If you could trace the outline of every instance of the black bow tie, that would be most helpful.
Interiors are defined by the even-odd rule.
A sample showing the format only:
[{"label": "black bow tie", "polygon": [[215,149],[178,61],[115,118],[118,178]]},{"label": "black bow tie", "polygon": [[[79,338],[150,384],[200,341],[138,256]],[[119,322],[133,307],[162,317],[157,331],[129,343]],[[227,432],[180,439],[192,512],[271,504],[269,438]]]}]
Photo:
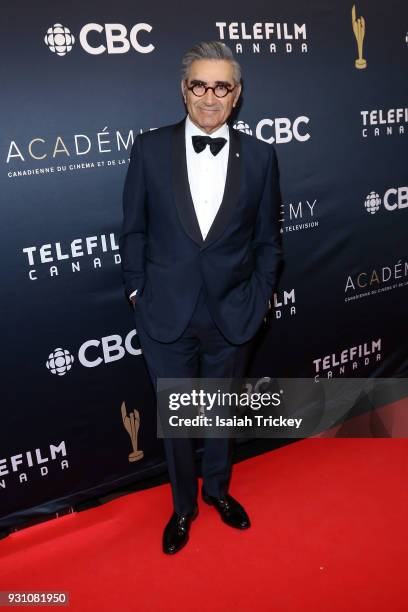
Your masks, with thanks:
[{"label": "black bow tie", "polygon": [[210,147],[211,152],[215,157],[223,147],[227,141],[225,138],[214,138],[207,136],[196,135],[192,137],[192,142],[195,152],[198,153],[202,152],[208,144]]}]

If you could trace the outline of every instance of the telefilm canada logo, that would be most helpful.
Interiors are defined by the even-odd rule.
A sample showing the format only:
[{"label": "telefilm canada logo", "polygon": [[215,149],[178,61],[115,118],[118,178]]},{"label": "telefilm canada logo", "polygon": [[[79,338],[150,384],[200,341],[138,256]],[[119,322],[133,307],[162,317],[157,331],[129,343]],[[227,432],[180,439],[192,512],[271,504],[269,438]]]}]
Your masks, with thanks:
[{"label": "telefilm canada logo", "polygon": [[274,293],[273,298],[273,314],[274,318],[278,320],[284,318],[291,317],[296,315],[296,300],[295,287],[290,289],[282,289]]},{"label": "telefilm canada logo", "polygon": [[119,334],[113,334],[97,339],[90,339],[83,342],[77,351],[73,354],[70,349],[58,347],[50,352],[45,363],[47,370],[52,374],[61,377],[65,376],[71,370],[75,363],[87,368],[93,368],[103,365],[108,365],[122,359],[127,355],[134,356],[140,356],[142,352],[140,346],[135,346],[134,341],[137,333],[134,328],[123,337]]},{"label": "telefilm canada logo", "polygon": [[38,245],[32,244],[21,249],[27,268],[27,276],[30,281],[35,281],[56,278],[68,273],[78,274],[83,271],[95,271],[107,265],[119,265],[121,261],[117,239],[112,231],[110,234],[93,235],[84,237],[78,237],[71,240],[61,240]]},{"label": "telefilm canada logo", "polygon": [[377,137],[381,137],[404,136],[408,131],[408,107],[398,107],[393,108],[385,108],[362,110],[360,111],[361,127],[361,134],[362,138]]},{"label": "telefilm canada logo", "polygon": [[285,144],[293,141],[302,142],[308,141],[311,137],[308,126],[310,119],[306,116],[299,116],[294,118],[283,117],[269,118],[264,118],[260,119],[253,130],[250,125],[242,120],[237,121],[232,125],[236,130],[249,135],[253,135],[257,138],[269,144]]},{"label": "telefilm canada logo", "polygon": [[153,28],[149,23],[137,23],[129,29],[124,25],[119,23],[108,23],[104,24],[94,23],[87,23],[82,27],[77,35],[72,33],[70,28],[60,23],[56,23],[48,28],[43,40],[48,49],[57,56],[62,57],[70,53],[77,41],[84,52],[92,55],[111,54],[122,54],[132,51],[142,54],[152,53],[155,47],[150,38],[150,34]]},{"label": "telefilm canada logo", "polygon": [[69,469],[69,462],[67,456],[66,442],[63,440],[57,443],[53,442],[45,446],[39,447],[32,450],[20,451],[17,454],[7,457],[0,458],[0,490],[5,490],[12,479],[16,480],[20,484],[25,484],[34,476],[44,477],[54,474],[57,469],[61,471]]},{"label": "telefilm canada logo", "polygon": [[389,212],[408,208],[408,186],[404,186],[402,187],[392,187],[386,190],[382,198],[376,191],[371,191],[366,197],[364,201],[364,209],[371,215],[376,214],[382,207]]},{"label": "telefilm canada logo", "polygon": [[339,377],[343,375],[348,376],[361,371],[366,367],[371,366],[382,360],[382,338],[376,338],[358,345],[351,346],[343,349],[339,352],[334,352],[324,356],[316,358],[312,362],[314,366],[315,380],[323,377],[328,378]]},{"label": "telefilm canada logo", "polygon": [[262,54],[266,53],[273,54],[306,54],[308,50],[307,30],[306,23],[288,22],[223,22],[219,21],[215,23],[216,31],[220,41],[224,42],[233,49],[237,55],[244,54]]}]

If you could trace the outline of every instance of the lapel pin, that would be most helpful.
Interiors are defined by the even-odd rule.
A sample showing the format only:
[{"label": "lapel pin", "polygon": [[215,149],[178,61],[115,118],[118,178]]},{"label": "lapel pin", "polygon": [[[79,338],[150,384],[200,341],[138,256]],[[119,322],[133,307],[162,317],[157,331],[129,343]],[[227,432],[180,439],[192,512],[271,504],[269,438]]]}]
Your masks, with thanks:
[{"label": "lapel pin", "polygon": [[239,157],[239,153],[236,153],[236,157]]}]

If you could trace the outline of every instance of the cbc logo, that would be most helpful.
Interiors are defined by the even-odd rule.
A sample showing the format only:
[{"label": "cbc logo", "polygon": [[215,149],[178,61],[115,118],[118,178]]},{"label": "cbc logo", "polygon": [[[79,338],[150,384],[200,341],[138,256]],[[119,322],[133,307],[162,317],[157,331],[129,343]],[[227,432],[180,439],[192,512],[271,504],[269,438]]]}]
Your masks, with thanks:
[{"label": "cbc logo", "polygon": [[[269,144],[274,143],[281,144],[290,142],[294,139],[301,142],[306,141],[310,138],[310,134],[306,131],[303,124],[309,124],[309,118],[305,116],[298,116],[293,122],[288,118],[278,118],[272,119],[266,118],[259,121],[256,127],[255,134],[257,138]],[[243,121],[239,120],[233,124],[234,129],[247,134],[252,135],[253,133],[249,125]]]},{"label": "cbc logo", "polygon": [[[150,33],[153,27],[146,23],[139,23],[134,25],[129,32],[124,24],[114,23],[106,24],[102,25],[97,23],[88,23],[81,28],[79,35],[79,41],[82,48],[88,53],[94,55],[99,55],[106,52],[109,54],[120,54],[127,53],[131,48],[136,52],[145,54],[152,52],[155,48],[151,42],[145,43],[145,33]],[[58,22],[48,29],[44,38],[44,42],[52,52],[60,56],[66,55],[72,48],[75,41],[75,37],[68,28]]]},{"label": "cbc logo", "polygon": [[281,144],[290,142],[293,138],[298,141],[302,142],[306,141],[310,138],[310,134],[303,127],[309,123],[309,118],[305,116],[298,116],[293,122],[293,124],[289,118],[275,118],[274,120],[267,118],[263,119],[257,124],[256,131],[256,137],[268,143],[274,143]]},{"label": "cbc logo", "polygon": [[71,369],[74,358],[72,354],[68,351],[61,348],[57,348],[49,354],[46,366],[52,374],[56,374],[60,376],[64,375]]},{"label": "cbc logo", "polygon": [[[384,194],[382,201],[385,209],[389,211],[393,211],[397,209],[403,209],[408,207],[408,187],[389,188]],[[367,196],[364,202],[364,206],[367,212],[374,214],[379,210],[381,203],[381,198],[379,194],[372,190]]]},{"label": "cbc logo", "polygon": [[[114,334],[104,337],[101,340],[95,339],[88,340],[81,345],[78,351],[77,359],[82,366],[89,368],[97,367],[103,363],[108,364],[122,359],[127,353],[131,355],[141,355],[141,349],[133,346],[132,341],[137,334],[136,330],[131,330],[124,339],[119,334]],[[74,358],[70,351],[62,348],[56,348],[48,357],[46,364],[47,369],[53,374],[61,376],[65,375],[72,367]]]},{"label": "cbc logo", "polygon": [[44,39],[45,44],[48,46],[50,50],[60,56],[64,56],[70,51],[72,50],[72,47],[75,41],[75,37],[73,36],[68,28],[61,25],[62,24],[57,23],[48,29]]},{"label": "cbc logo", "polygon": [[249,135],[252,135],[252,131],[249,126],[248,124],[241,120],[239,120],[233,124],[234,129],[235,129],[238,131],[240,131]]},{"label": "cbc logo", "polygon": [[381,199],[378,193],[371,191],[367,196],[364,202],[365,209],[371,214],[375,214],[379,209],[381,204]]}]

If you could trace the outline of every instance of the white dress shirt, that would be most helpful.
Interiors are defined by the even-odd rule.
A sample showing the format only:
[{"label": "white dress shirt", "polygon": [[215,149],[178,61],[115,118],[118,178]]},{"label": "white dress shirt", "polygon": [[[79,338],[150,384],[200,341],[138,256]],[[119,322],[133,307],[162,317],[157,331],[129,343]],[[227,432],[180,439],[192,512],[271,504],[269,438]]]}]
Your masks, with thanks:
[{"label": "white dress shirt", "polygon": [[[209,135],[213,138],[224,137],[227,142],[215,157],[212,153],[209,146],[199,153],[195,151],[192,142],[192,135],[199,135],[208,136],[208,134],[196,126],[187,115],[185,126],[185,133],[186,155],[189,185],[197,218],[203,239],[205,239],[218,211],[222,201],[225,187],[229,150],[229,129],[226,123]],[[136,296],[137,290],[131,293],[129,297]]]},{"label": "white dress shirt", "polygon": [[199,135],[208,136],[208,134],[196,126],[187,115],[185,124],[185,134],[188,177],[192,197],[197,218],[203,239],[205,239],[221,204],[224,192],[227,170],[229,150],[229,130],[226,122],[209,136],[213,138],[224,137],[227,142],[215,157],[212,153],[209,146],[199,153],[195,152],[192,142],[192,135]]}]

